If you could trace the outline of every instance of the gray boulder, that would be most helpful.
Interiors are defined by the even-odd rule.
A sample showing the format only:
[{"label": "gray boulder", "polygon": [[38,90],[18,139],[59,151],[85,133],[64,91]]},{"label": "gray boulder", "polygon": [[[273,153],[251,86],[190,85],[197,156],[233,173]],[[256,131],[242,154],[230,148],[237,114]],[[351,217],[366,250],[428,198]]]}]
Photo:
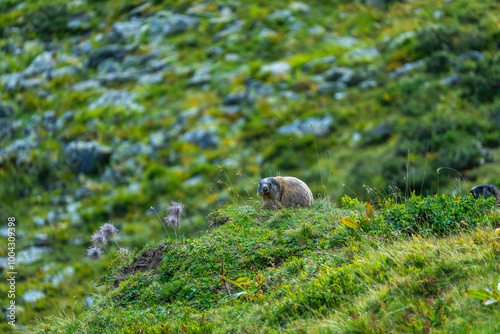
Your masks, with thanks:
[{"label": "gray boulder", "polygon": [[217,136],[214,131],[208,130],[192,130],[182,135],[180,139],[184,141],[198,146],[203,149],[216,148],[220,145],[220,140]]},{"label": "gray boulder", "polygon": [[135,47],[125,47],[113,45],[107,45],[91,52],[89,58],[87,65],[88,68],[95,68],[104,61],[108,59],[112,59],[119,62],[123,60],[126,55],[134,51]]},{"label": "gray boulder", "polygon": [[90,110],[95,110],[95,109],[109,106],[114,107],[122,107],[126,109],[132,110],[136,110],[141,112],[145,109],[143,107],[134,102],[135,94],[125,91],[108,90],[104,93],[95,101],[90,104],[89,107]]},{"label": "gray boulder", "polygon": [[88,142],[80,141],[74,141],[65,146],[63,150],[67,165],[76,172],[86,174],[91,174],[96,172],[99,166],[107,164],[109,162],[112,152],[111,148],[97,143],[93,141]]},{"label": "gray boulder", "polygon": [[300,137],[305,135],[312,134],[316,136],[323,136],[328,135],[331,131],[331,127],[333,123],[333,116],[327,116],[323,118],[308,118],[304,120],[297,120],[290,124],[279,128],[277,132],[283,135],[288,135],[292,134]]}]

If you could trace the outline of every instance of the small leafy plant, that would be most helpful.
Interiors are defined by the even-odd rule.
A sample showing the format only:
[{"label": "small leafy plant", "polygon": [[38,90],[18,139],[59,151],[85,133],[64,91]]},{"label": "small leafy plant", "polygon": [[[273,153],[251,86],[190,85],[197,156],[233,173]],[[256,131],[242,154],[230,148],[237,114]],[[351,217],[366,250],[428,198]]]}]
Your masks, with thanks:
[{"label": "small leafy plant", "polygon": [[480,290],[468,290],[464,291],[465,294],[470,297],[481,301],[484,306],[489,305],[500,302],[500,276],[499,279],[496,284],[496,289],[484,288],[486,289]]},{"label": "small leafy plant", "polygon": [[369,223],[375,219],[375,213],[373,208],[370,203],[366,203],[366,217],[362,214],[360,214],[359,220],[355,220],[350,218],[340,218],[343,224],[352,229],[356,229],[356,230],[363,226],[368,226]]}]

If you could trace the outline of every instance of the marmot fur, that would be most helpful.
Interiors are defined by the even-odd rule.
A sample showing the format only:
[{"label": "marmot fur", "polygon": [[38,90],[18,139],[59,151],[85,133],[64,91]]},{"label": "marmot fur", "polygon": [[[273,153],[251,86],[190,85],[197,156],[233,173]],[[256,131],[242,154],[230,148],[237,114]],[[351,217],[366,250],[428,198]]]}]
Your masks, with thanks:
[{"label": "marmot fur", "polygon": [[498,188],[491,184],[486,184],[484,185],[478,185],[474,187],[470,190],[471,195],[476,199],[480,196],[484,196],[482,197],[487,198],[494,196],[500,204],[500,192]]},{"label": "marmot fur", "polygon": [[263,204],[262,209],[268,209],[275,210],[283,208],[310,207],[313,201],[313,196],[311,191],[307,185],[302,181],[294,177],[284,177],[278,176],[276,177],[270,177],[260,180],[258,188],[258,194],[263,200]]}]

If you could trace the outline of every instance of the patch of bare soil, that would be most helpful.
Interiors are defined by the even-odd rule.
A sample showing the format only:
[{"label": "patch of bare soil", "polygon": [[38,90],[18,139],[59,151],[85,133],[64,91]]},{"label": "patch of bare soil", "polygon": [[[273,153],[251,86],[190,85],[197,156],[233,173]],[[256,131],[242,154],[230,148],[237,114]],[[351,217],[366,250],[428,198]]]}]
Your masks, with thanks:
[{"label": "patch of bare soil", "polygon": [[155,271],[161,262],[163,253],[164,253],[166,247],[160,247],[160,248],[148,250],[139,256],[135,258],[131,264],[125,267],[120,275],[115,281],[113,285],[116,289],[120,283],[126,280],[129,275],[133,275],[138,272],[147,272],[151,270]]}]

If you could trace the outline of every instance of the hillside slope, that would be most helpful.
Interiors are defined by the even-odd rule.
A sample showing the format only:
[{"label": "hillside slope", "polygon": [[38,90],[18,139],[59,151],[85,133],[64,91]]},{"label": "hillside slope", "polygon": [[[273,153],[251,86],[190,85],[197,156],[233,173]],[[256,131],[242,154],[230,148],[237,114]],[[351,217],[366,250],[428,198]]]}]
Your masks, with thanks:
[{"label": "hillside slope", "polygon": [[[243,205],[254,200],[257,178],[276,174],[298,176],[310,186],[315,196],[330,196],[338,205],[343,194],[377,203],[393,195],[409,193],[463,195],[478,182],[500,184],[500,167],[496,162],[500,146],[499,61],[498,1],[324,1],[152,0],[97,1],[93,0],[3,0],[0,4],[0,221],[17,217],[17,318],[20,328],[77,304],[90,306],[101,291],[94,282],[112,262],[107,256],[95,264],[84,259],[92,233],[109,220],[119,228],[118,242],[124,247],[142,249],[148,242],[161,240],[166,234],[149,207],[153,206],[161,216],[172,199],[186,204],[188,214],[178,233],[188,239],[207,227],[206,215],[227,203],[237,202]],[[5,230],[1,229],[0,269],[6,273]],[[7,305],[7,284],[0,284],[0,302]],[[5,323],[0,323],[0,332],[9,329]]]},{"label": "hillside slope", "polygon": [[[45,322],[38,332],[71,333],[266,333],[274,332],[311,333],[386,333],[392,332],[474,333],[493,333],[499,330],[500,311],[496,305],[482,306],[478,301],[466,296],[463,290],[490,287],[497,281],[500,244],[491,226],[498,223],[499,215],[492,210],[495,202],[465,198],[411,196],[404,204],[389,203],[374,215],[363,218],[365,204],[344,197],[344,209],[339,209],[326,200],[317,201],[311,209],[274,211],[261,211],[257,206],[232,205],[212,213],[209,217],[212,226],[198,237],[185,240],[169,238],[150,244],[135,257],[123,260],[116,256],[115,264],[104,280],[107,290],[90,310],[75,319],[68,313]],[[349,217],[361,225],[355,230],[340,222],[341,217]]]}]

